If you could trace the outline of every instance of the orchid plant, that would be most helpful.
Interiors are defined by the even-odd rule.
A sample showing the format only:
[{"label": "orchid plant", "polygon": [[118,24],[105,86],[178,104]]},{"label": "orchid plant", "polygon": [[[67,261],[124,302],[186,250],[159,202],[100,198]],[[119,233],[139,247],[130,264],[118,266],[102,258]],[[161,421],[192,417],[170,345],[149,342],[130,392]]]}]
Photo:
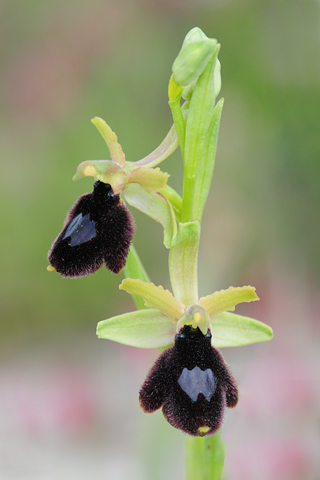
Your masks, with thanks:
[{"label": "orchid plant", "polygon": [[[260,300],[252,286],[232,287],[199,298],[197,262],[202,216],[212,180],[223,99],[215,103],[221,87],[220,66],[218,55],[220,47],[217,40],[208,38],[199,28],[194,28],[186,36],[181,49],[173,64],[168,92],[173,121],[173,125],[162,143],[149,155],[135,162],[127,161],[115,134],[100,117],[92,120],[109,148],[111,160],[85,161],[79,165],[74,180],[91,175],[95,181],[93,192],[82,196],[71,209],[64,226],[49,252],[49,270],[55,270],[65,277],[77,277],[94,273],[103,263],[114,273],[124,272],[125,277],[119,288],[132,295],[138,309],[98,322],[97,337],[140,348],[159,348],[163,350],[140,390],[140,404],[144,411],[152,412],[162,407],[164,415],[171,425],[187,433],[187,479],[220,479],[224,461],[224,448],[220,436],[225,407],[234,407],[238,400],[238,387],[218,348],[247,345],[272,339],[272,331],[270,327],[256,320],[232,312],[239,303]],[[125,203],[141,211],[163,226],[164,244],[169,251],[169,273],[172,292],[152,283],[132,243],[135,224]],[[180,146],[184,167],[182,197],[167,184],[169,175],[157,167]]]}]

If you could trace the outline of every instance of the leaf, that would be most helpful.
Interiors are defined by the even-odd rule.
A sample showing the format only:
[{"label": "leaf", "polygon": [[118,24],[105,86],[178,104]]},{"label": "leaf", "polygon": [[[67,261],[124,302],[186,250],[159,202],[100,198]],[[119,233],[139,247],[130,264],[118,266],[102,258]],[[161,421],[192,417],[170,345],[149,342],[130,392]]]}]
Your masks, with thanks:
[{"label": "leaf", "polygon": [[200,226],[199,222],[192,222],[188,223],[180,223],[175,246],[170,250],[169,257],[169,267],[171,283],[174,296],[181,302],[186,305],[195,305],[198,301],[198,291],[197,268],[198,249],[200,234]]},{"label": "leaf", "polygon": [[146,306],[150,306],[159,309],[173,321],[177,321],[184,315],[185,305],[175,299],[170,291],[165,289],[161,286],[156,286],[152,283],[147,283],[137,279],[126,278],[128,279],[123,280],[119,288],[131,294],[139,295],[145,302]]},{"label": "leaf", "polygon": [[229,310],[233,311],[236,305],[240,303],[247,302],[255,301],[260,299],[255,292],[255,288],[250,286],[245,286],[243,287],[229,287],[228,289],[215,292],[212,294],[205,297],[200,298],[199,303],[208,313],[210,317],[222,312]]},{"label": "leaf", "polygon": [[131,346],[141,348],[156,348],[168,346],[173,343],[176,330],[175,324],[165,315],[157,309],[145,309],[116,316],[98,323],[97,328],[97,334],[99,338],[107,339]]},{"label": "leaf", "polygon": [[116,134],[112,131],[108,124],[101,118],[95,116],[91,121],[95,126],[105,141],[109,149],[111,156],[112,160],[122,166],[125,164],[125,156],[122,150],[121,146],[118,142]]},{"label": "leaf", "polygon": [[128,203],[162,225],[164,229],[164,244],[167,248],[171,248],[175,241],[177,230],[177,226],[174,212],[171,203],[162,195],[145,188],[140,185],[135,183],[136,184],[128,184],[123,191],[123,196]]},{"label": "leaf", "polygon": [[257,320],[237,314],[227,312],[223,312],[213,317],[211,321],[212,343],[216,348],[241,346],[256,343],[267,341],[273,339],[273,331],[269,326]]}]

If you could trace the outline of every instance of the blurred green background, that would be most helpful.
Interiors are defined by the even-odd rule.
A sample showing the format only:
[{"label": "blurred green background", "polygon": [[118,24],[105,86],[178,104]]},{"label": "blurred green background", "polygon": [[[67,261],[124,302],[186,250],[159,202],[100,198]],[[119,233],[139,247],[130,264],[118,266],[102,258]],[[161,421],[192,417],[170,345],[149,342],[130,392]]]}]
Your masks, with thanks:
[{"label": "blurred green background", "polygon": [[[46,272],[46,255],[63,222],[66,212],[80,195],[91,190],[92,180],[70,181],[80,161],[109,158],[105,144],[90,121],[93,116],[102,116],[116,133],[128,160],[138,160],[158,146],[172,124],[166,93],[172,63],[187,32],[196,25],[221,43],[222,92],[225,101],[212,190],[205,210],[199,264],[201,296],[230,285],[256,284],[261,302],[237,310],[272,324],[277,338],[273,343],[224,352],[238,379],[245,384],[251,365],[264,355],[263,369],[279,354],[286,371],[276,384],[272,373],[266,397],[289,383],[292,389],[284,392],[284,404],[291,403],[298,390],[302,400],[279,434],[261,424],[247,441],[249,458],[254,438],[283,441],[290,462],[273,466],[261,452],[261,468],[242,470],[230,452],[228,467],[231,480],[316,479],[316,456],[312,454],[320,442],[314,426],[319,417],[319,306],[320,260],[319,252],[320,160],[319,112],[320,108],[320,3],[310,0],[153,1],[50,0],[22,2],[3,0],[0,5],[1,25],[0,125],[1,163],[1,379],[4,395],[0,405],[0,446],[4,448],[0,461],[1,479],[50,478],[87,478],[94,470],[97,478],[183,478],[183,435],[165,424],[160,414],[153,417],[140,414],[136,393],[158,352],[142,352],[95,339],[96,322],[134,307],[128,295],[118,291],[119,278],[103,268],[93,276],[79,280],[62,280],[58,274]],[[168,288],[167,253],[162,244],[161,227],[134,211],[136,224],[135,245],[153,281]],[[170,173],[170,184],[181,193],[182,167],[178,152],[162,164],[162,169]],[[241,444],[246,445],[248,418],[241,413],[231,412],[225,426],[233,439],[233,414]],[[70,389],[70,412],[74,412],[73,401],[87,391],[79,417],[66,429],[69,415],[65,405],[65,383]],[[283,418],[282,409],[262,408],[261,418]],[[285,432],[299,430],[302,441],[292,446]],[[294,471],[284,470],[298,457],[301,461]],[[55,381],[62,394],[56,399]],[[17,462],[17,449],[25,452]],[[77,389],[69,386],[79,377]],[[292,357],[299,365],[290,369]]]}]

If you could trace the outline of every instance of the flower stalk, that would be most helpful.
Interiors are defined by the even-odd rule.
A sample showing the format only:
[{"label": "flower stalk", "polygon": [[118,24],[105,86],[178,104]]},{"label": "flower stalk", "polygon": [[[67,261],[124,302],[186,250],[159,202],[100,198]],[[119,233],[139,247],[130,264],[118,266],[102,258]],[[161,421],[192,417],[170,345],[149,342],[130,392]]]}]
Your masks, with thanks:
[{"label": "flower stalk", "polygon": [[[187,35],[173,66],[168,89],[169,103],[174,123],[162,143],[150,154],[135,162],[127,160],[115,133],[101,118],[95,117],[92,121],[109,147],[111,160],[89,160],[79,165],[74,180],[91,175],[95,181],[93,193],[82,196],[70,211],[62,231],[55,241],[49,254],[50,271],[56,270],[64,276],[81,276],[93,273],[103,264],[114,273],[124,272],[124,279],[119,287],[131,295],[138,310],[115,316],[99,322],[97,328],[98,337],[141,348],[165,348],[147,377],[140,391],[140,404],[144,411],[152,412],[160,408],[171,425],[189,434],[186,439],[186,480],[220,480],[223,468],[225,447],[221,440],[220,431],[226,406],[233,409],[238,401],[238,389],[235,381],[217,348],[244,345],[270,340],[273,334],[271,328],[257,320],[233,313],[239,303],[259,300],[252,286],[232,287],[199,298],[198,285],[198,254],[202,217],[212,180],[223,100],[216,101],[221,86],[219,54],[220,46],[215,39],[210,39],[198,28],[194,28]],[[163,226],[163,243],[169,251],[169,274],[172,292],[152,283],[131,241],[134,231],[134,224],[125,202],[148,216]],[[157,167],[172,154],[179,145],[184,167],[182,198],[168,183],[169,175]]]}]

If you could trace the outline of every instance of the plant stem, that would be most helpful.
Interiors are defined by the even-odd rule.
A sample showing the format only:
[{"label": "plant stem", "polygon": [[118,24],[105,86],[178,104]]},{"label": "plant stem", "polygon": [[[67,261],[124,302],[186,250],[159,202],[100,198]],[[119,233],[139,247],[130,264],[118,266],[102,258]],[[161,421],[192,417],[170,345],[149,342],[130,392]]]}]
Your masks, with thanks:
[{"label": "plant stem", "polygon": [[221,439],[220,432],[208,437],[194,437],[188,436],[186,439],[186,480],[221,480],[221,476],[224,464],[225,446]]}]

